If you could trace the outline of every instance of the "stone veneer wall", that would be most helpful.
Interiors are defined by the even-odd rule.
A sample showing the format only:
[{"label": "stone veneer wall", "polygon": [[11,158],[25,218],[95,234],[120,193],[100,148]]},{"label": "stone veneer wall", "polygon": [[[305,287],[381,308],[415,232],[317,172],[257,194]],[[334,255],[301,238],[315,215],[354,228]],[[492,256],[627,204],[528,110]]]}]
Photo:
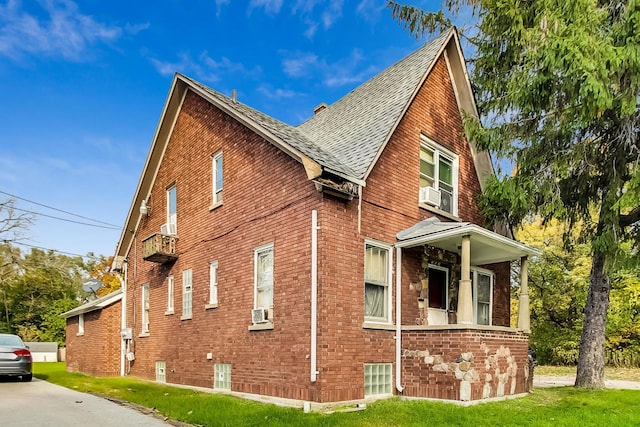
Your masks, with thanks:
[{"label": "stone veneer wall", "polygon": [[495,330],[462,329],[458,330],[444,329],[442,330],[420,330],[403,332],[402,341],[402,383],[405,388],[403,394],[405,396],[468,401],[519,394],[527,391],[528,369],[528,335],[524,333]]}]

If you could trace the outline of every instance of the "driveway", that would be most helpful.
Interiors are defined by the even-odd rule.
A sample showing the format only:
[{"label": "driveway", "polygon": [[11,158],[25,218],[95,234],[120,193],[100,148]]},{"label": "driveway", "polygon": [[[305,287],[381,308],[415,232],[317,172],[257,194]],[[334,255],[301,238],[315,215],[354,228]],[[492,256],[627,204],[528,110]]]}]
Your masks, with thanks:
[{"label": "driveway", "polygon": [[159,419],[95,396],[75,391],[34,378],[31,383],[23,383],[15,380],[5,379],[0,379],[0,426],[36,426],[59,427],[77,426],[122,427],[128,426],[165,427],[170,425]]},{"label": "driveway", "polygon": [[[534,387],[550,387],[573,386],[575,382],[575,376],[539,376],[534,374],[534,381],[533,383]],[[635,381],[613,380],[605,380],[605,387],[612,389],[619,389],[640,390],[640,382]]]}]

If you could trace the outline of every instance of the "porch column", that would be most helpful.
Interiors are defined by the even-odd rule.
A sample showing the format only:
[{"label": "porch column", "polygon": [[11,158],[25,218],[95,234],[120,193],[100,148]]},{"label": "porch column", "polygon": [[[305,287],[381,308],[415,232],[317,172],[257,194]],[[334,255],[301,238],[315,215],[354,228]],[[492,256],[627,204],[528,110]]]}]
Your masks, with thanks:
[{"label": "porch column", "polygon": [[522,330],[525,332],[530,332],[530,310],[528,290],[528,260],[526,256],[522,256],[520,263],[520,293],[518,313],[517,328]]},{"label": "porch column", "polygon": [[459,284],[457,314],[457,324],[473,324],[473,303],[470,270],[470,235],[466,235],[462,236],[461,251],[461,278]]}]

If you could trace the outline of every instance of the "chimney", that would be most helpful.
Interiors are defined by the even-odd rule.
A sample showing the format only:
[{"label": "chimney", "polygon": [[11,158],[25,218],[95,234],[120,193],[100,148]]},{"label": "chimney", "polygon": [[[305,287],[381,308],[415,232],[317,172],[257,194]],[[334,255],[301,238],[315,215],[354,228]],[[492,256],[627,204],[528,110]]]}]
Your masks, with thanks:
[{"label": "chimney", "polygon": [[313,109],[314,115],[316,115],[320,112],[327,108],[329,106],[325,103],[321,103]]},{"label": "chimney", "polygon": [[232,89],[232,100],[235,104],[237,101],[237,93],[236,89]]}]

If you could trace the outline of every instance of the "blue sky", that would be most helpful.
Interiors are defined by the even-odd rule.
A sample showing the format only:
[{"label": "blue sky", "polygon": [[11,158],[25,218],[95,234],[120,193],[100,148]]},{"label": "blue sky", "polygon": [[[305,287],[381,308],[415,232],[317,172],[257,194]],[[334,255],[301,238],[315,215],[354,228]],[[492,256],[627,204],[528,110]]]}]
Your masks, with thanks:
[{"label": "blue sky", "polygon": [[[384,0],[267,0],[153,1],[87,0],[80,2],[50,0],[34,1],[0,1],[0,197],[4,201],[10,194],[18,197],[16,208],[79,222],[101,224],[45,208],[42,204],[116,226],[107,229],[35,215],[35,224],[28,229],[23,243],[73,254],[113,254],[175,72],[180,72],[228,95],[235,87],[240,101],[294,126],[310,116],[314,107],[322,102],[332,103],[364,81],[408,54],[424,42],[415,40],[393,20]],[[434,2],[409,2],[426,7]]]}]

